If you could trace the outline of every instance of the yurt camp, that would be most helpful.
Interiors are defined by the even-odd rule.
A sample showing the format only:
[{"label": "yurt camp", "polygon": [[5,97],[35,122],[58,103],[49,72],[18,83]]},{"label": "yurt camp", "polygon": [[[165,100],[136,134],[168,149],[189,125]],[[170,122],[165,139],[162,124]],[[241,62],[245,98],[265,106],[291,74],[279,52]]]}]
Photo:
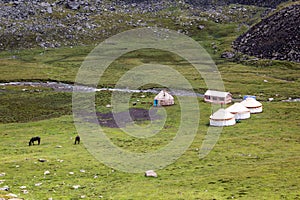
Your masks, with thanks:
[{"label": "yurt camp", "polygon": [[236,124],[235,115],[226,110],[222,108],[221,108],[210,116],[210,125],[213,126],[229,126],[234,125]]},{"label": "yurt camp", "polygon": [[241,104],[248,108],[250,111],[250,113],[261,113],[263,109],[262,106],[262,104],[255,99],[253,98],[247,98],[241,102]]},{"label": "yurt camp", "polygon": [[207,102],[217,104],[226,104],[231,103],[232,99],[232,97],[231,93],[227,92],[218,91],[212,90],[207,90],[204,95],[204,101]]},{"label": "yurt camp", "polygon": [[235,119],[238,120],[242,119],[246,119],[250,118],[250,110],[242,104],[240,103],[234,103],[234,104],[227,108],[226,110],[235,115]]},{"label": "yurt camp", "polygon": [[153,105],[156,106],[166,106],[173,105],[174,103],[174,97],[168,93],[164,90],[163,89],[160,93],[155,96]]}]

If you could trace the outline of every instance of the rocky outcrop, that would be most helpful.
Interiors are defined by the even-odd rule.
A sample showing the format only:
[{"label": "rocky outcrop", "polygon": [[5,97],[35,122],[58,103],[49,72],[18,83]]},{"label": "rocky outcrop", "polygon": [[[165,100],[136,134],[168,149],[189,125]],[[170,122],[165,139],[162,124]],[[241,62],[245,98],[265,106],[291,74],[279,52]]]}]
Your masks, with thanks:
[{"label": "rocky outcrop", "polygon": [[288,1],[286,0],[217,0],[219,1],[211,0],[185,0],[186,3],[196,6],[206,7],[220,5],[236,4],[251,5],[259,6],[263,7],[276,8],[276,6],[282,3]]},{"label": "rocky outcrop", "polygon": [[300,36],[299,32],[300,28],[300,4],[296,4],[285,8],[262,20],[262,21],[251,28],[245,33],[236,39],[233,44],[233,48],[238,51],[255,57],[279,60],[287,60],[296,62],[300,62]]},{"label": "rocky outcrop", "polygon": [[178,5],[176,0],[164,1],[157,0],[136,2],[116,1],[88,0],[55,0],[57,1],[37,0],[28,1],[26,0],[0,0],[0,50],[26,48],[37,46],[48,48],[64,46],[80,45],[100,40],[117,32],[135,27],[142,27],[148,25],[141,19],[135,20],[131,19],[127,20],[122,18],[122,15],[132,14],[154,13],[167,8]]}]

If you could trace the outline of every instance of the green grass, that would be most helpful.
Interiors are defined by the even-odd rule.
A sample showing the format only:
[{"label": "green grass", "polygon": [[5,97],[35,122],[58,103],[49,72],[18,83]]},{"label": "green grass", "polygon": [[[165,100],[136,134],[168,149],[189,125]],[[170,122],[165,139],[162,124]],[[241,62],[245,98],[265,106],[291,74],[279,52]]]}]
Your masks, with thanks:
[{"label": "green grass", "polygon": [[[96,160],[84,146],[86,141],[82,137],[82,145],[73,145],[74,138],[77,134],[72,116],[72,93],[54,92],[50,88],[22,86],[0,86],[0,173],[7,173],[0,177],[4,181],[0,187],[7,185],[11,188],[9,192],[16,194],[20,197],[26,199],[81,199],[83,194],[88,199],[231,199],[299,199],[300,161],[299,153],[300,145],[299,103],[280,102],[290,97],[299,99],[299,63],[252,59],[236,62],[220,58],[222,51],[231,51],[231,42],[247,28],[240,23],[251,25],[259,20],[259,14],[263,11],[249,6],[246,15],[241,19],[238,12],[230,15],[234,22],[230,23],[224,22],[216,23],[209,18],[209,13],[199,13],[199,19],[193,19],[185,12],[179,9],[171,8],[176,18],[164,17],[167,11],[152,14],[129,16],[123,14],[107,15],[94,19],[108,23],[114,23],[120,18],[137,20],[143,17],[149,19],[148,25],[157,25],[175,30],[183,29],[182,23],[193,23],[192,27],[184,27],[190,36],[200,43],[211,56],[217,65],[225,85],[226,91],[230,91],[236,99],[246,95],[255,95],[263,103],[264,113],[252,115],[250,119],[243,121],[232,127],[225,127],[217,143],[209,155],[199,160],[199,150],[208,128],[209,117],[212,109],[200,99],[200,116],[199,129],[191,145],[178,160],[163,169],[157,170],[158,178],[146,178],[143,173],[126,173],[111,168]],[[96,46],[92,45],[45,49],[38,48],[0,52],[0,82],[17,81],[58,81],[73,83],[78,70],[88,53]],[[126,54],[115,61],[102,76],[99,87],[113,87],[121,76],[134,67],[144,64],[161,64],[173,67],[186,77],[197,92],[204,93],[207,88],[203,80],[183,58],[167,52],[150,49],[144,49]],[[145,139],[135,138],[116,128],[104,128],[105,133],[114,144],[128,151],[137,152],[152,152],[168,144],[176,134],[180,121],[180,107],[176,99],[177,105],[165,108],[168,117],[161,131],[152,137]],[[97,112],[110,112],[106,105],[111,103],[111,92],[100,92],[96,94],[95,104]],[[138,92],[130,97],[129,105],[140,100],[136,107],[148,109],[151,105],[140,102],[152,102],[154,94],[146,94],[143,99]],[[28,146],[29,138],[39,135],[42,139],[41,145]],[[140,88],[162,87],[156,84],[147,84]],[[122,30],[129,30],[128,26],[109,31],[116,33]],[[29,193],[24,195],[19,186],[25,186]],[[138,121],[141,127],[147,126],[150,122]],[[194,118],[193,109],[188,105],[191,113],[189,117]],[[0,198],[5,196],[8,192],[0,191]],[[198,25],[205,25],[203,30],[196,29]],[[38,158],[44,158],[48,162],[39,162]],[[176,77],[167,77],[172,81],[176,81]],[[275,98],[273,102],[266,101],[271,97]],[[46,170],[50,171],[50,175],[43,175]],[[74,189],[73,185],[80,185],[79,189]],[[42,182],[40,186],[34,185]]]},{"label": "green grass", "polygon": [[[142,173],[133,174],[116,171],[95,160],[82,145],[73,145],[73,140],[76,133],[71,115],[37,122],[4,124],[0,125],[1,140],[0,145],[1,156],[0,169],[7,174],[0,178],[5,180],[4,185],[9,185],[12,193],[17,194],[26,199],[43,199],[51,197],[55,199],[80,199],[80,195],[85,195],[89,200],[103,195],[103,199],[138,199],[142,198],[151,199],[224,199],[233,197],[240,199],[252,199],[256,198],[263,199],[293,199],[298,198],[300,172],[298,166],[299,161],[300,139],[297,133],[300,129],[299,122],[299,107],[297,103],[263,103],[264,113],[252,115],[250,119],[243,121],[235,126],[224,128],[220,138],[215,147],[208,156],[203,159],[199,160],[198,153],[204,136],[207,130],[208,117],[210,113],[209,104],[200,103],[201,115],[200,128],[193,143],[183,156],[167,167],[157,171],[159,178],[145,178]],[[172,140],[167,135],[174,133],[174,129],[166,129],[155,137],[144,140],[138,140],[122,133],[120,130],[105,128],[106,133],[116,145],[128,150],[141,149],[152,149]],[[37,135],[42,136],[42,142],[40,146],[27,147],[29,138]],[[173,112],[178,112],[179,106],[169,107],[171,118]],[[23,195],[19,186],[26,186],[29,193]],[[44,163],[38,162],[39,157],[48,160]],[[50,175],[43,175],[45,170],[50,170]],[[80,189],[73,189],[73,185],[80,185]],[[42,186],[35,186],[36,183],[42,183]],[[74,171],[74,176],[68,173]],[[85,173],[79,171],[85,169]]]}]

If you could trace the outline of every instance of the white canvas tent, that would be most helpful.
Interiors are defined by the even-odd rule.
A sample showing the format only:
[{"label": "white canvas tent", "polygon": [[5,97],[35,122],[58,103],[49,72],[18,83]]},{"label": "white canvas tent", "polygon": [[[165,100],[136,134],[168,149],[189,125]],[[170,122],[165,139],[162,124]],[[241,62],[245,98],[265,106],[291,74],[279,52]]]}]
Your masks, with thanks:
[{"label": "white canvas tent", "polygon": [[255,99],[253,98],[247,98],[240,103],[242,104],[250,110],[250,113],[261,113],[262,111],[262,104]]},{"label": "white canvas tent", "polygon": [[236,124],[235,117],[235,115],[226,110],[222,108],[220,109],[210,116],[210,125],[213,126],[230,126]]},{"label": "white canvas tent", "polygon": [[168,93],[164,90],[163,89],[160,93],[155,96],[154,101],[154,106],[162,106],[173,105],[174,103],[174,97]]},{"label": "white canvas tent", "polygon": [[242,104],[240,103],[234,103],[234,104],[227,108],[226,110],[235,115],[235,119],[246,119],[250,118],[250,110]]}]

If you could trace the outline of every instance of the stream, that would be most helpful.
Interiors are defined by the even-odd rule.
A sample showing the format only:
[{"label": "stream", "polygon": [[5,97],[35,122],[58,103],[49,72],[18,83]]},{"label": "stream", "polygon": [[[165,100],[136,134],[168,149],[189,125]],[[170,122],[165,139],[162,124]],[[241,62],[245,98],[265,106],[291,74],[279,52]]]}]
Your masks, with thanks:
[{"label": "stream", "polygon": [[[140,90],[136,89],[118,88],[97,88],[81,85],[75,85],[66,83],[56,82],[7,82],[5,83],[0,83],[0,87],[11,86],[23,86],[38,87],[42,87],[51,88],[55,91],[64,92],[72,92],[75,90],[78,92],[88,92],[109,91],[116,91],[120,92],[137,93],[150,93],[157,94],[159,93],[161,89],[157,88],[158,89],[152,89]],[[171,89],[171,94],[177,96],[195,96],[203,98],[204,94],[197,93],[193,93],[192,91],[185,90]],[[284,102],[300,102],[300,98],[288,98],[290,99],[282,100]],[[243,99],[233,99],[233,101],[240,101]],[[1,91],[5,90],[3,87]]]}]

